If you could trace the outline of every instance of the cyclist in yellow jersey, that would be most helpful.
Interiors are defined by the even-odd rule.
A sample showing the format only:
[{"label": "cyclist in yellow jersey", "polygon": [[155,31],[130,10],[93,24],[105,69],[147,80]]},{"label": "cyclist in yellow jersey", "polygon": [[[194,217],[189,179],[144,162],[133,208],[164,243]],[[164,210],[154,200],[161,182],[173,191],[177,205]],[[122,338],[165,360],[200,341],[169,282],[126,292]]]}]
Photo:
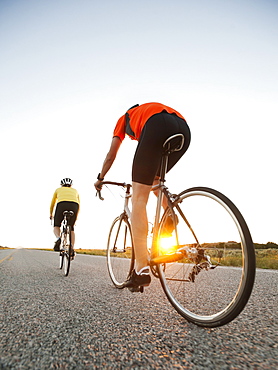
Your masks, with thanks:
[{"label": "cyclist in yellow jersey", "polygon": [[54,245],[54,250],[59,252],[61,242],[60,233],[60,229],[61,223],[64,217],[63,214],[64,211],[73,211],[74,215],[71,217],[69,222],[72,227],[71,235],[72,245],[73,248],[75,243],[75,238],[74,225],[79,211],[79,207],[80,203],[79,195],[76,189],[72,188],[72,180],[69,178],[65,178],[61,180],[61,187],[56,189],[53,195],[52,200],[50,206],[50,219],[54,218],[53,217],[53,211],[56,204],[54,219],[54,234],[57,239]]}]

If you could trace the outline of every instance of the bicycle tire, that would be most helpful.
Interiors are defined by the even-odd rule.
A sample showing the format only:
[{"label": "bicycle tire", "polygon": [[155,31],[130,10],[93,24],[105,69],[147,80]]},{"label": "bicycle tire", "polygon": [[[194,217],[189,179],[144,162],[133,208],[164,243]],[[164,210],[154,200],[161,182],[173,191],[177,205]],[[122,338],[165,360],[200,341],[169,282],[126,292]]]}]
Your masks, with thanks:
[{"label": "bicycle tire", "polygon": [[120,289],[124,288],[124,284],[130,275],[134,267],[135,256],[134,255],[134,250],[131,227],[126,215],[123,214],[114,220],[111,226],[109,233],[107,245],[107,264],[108,272],[112,282],[116,288]]},{"label": "bicycle tire", "polygon": [[60,254],[59,258],[60,260],[59,268],[62,269],[63,268],[64,258],[64,252],[62,251],[59,252]]},{"label": "bicycle tire", "polygon": [[65,234],[65,238],[64,263],[64,275],[67,276],[68,276],[70,270],[71,260],[72,251],[71,238],[71,226],[69,225],[66,226]]},{"label": "bicycle tire", "polygon": [[[246,305],[251,294],[255,278],[256,263],[253,242],[249,229],[243,217],[235,205],[224,195],[213,189],[201,187],[195,187],[184,191],[179,194],[173,204],[174,210],[178,217],[172,236],[177,244],[194,252],[198,249],[198,254],[203,252],[210,257],[213,264],[212,268],[206,269],[207,263],[198,261],[194,253],[178,261],[158,264],[157,268],[163,289],[169,301],[178,313],[190,322],[203,327],[217,327],[229,323],[239,315]],[[163,241],[163,225],[172,210],[167,208],[161,220],[158,235],[158,241]],[[223,235],[227,235],[228,240],[215,239]],[[230,235],[238,238],[239,243],[234,239],[230,239]],[[197,205],[202,208],[197,209]]]}]

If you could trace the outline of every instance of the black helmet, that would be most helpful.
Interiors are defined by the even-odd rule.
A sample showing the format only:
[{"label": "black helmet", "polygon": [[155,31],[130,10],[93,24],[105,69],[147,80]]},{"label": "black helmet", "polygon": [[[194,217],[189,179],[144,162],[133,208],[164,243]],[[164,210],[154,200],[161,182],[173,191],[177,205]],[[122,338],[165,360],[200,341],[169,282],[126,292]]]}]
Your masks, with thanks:
[{"label": "black helmet", "polygon": [[61,180],[61,185],[64,186],[71,186],[72,184],[72,180],[69,178],[65,178]]}]

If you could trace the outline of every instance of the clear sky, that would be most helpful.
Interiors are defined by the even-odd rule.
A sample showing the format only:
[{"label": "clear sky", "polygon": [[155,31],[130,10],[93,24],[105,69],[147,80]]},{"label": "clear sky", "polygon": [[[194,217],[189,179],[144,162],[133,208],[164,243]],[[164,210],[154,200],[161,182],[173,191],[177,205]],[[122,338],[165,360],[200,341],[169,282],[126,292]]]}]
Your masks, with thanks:
[{"label": "clear sky", "polygon": [[[245,217],[255,242],[264,243],[270,241],[278,243],[277,212],[278,201],[277,180],[278,67],[278,2],[274,0],[143,0],[139,1],[131,0],[0,0],[0,124],[1,182],[0,245],[12,247],[52,247],[54,239],[49,219],[49,206],[53,193],[63,177],[71,177],[81,197],[81,209],[76,228],[77,248],[104,248],[109,225],[118,212],[116,196],[104,190],[105,202],[96,199],[93,185],[109,146],[116,121],[131,105],[155,101],[171,106],[184,115],[191,129],[192,141],[188,152],[168,176],[167,184],[174,193],[192,186],[209,186],[222,192],[234,201]],[[131,163],[136,143],[126,138],[107,180],[130,182]]]}]

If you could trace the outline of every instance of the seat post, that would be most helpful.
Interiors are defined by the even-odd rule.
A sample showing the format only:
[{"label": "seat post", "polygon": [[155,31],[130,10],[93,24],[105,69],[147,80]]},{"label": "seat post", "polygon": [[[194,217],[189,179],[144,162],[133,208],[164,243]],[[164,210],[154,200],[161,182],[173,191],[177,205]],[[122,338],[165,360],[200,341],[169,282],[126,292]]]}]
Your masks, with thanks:
[{"label": "seat post", "polygon": [[[176,134],[171,136],[164,142],[163,146],[164,150],[161,163],[160,172],[161,184],[165,182],[165,176],[167,169],[167,167],[169,156],[173,152],[181,150],[184,144],[184,135],[180,133],[181,134]],[[175,143],[173,147],[171,149],[171,142],[175,139],[179,139],[179,143]]]},{"label": "seat post", "polygon": [[[183,146],[184,142],[184,138],[183,134],[178,134],[171,136],[164,142],[163,147],[163,151],[162,158],[159,171],[159,175],[160,177],[158,189],[159,189],[158,197],[154,223],[154,228],[153,243],[156,243],[156,240],[160,218],[161,209],[163,193],[163,189],[165,181],[165,176],[166,174],[169,157],[170,154],[177,151],[181,150]],[[175,145],[171,148],[171,141],[176,138],[180,139],[179,143]],[[156,250],[156,246],[155,245],[154,250]]]},{"label": "seat post", "polygon": [[160,167],[160,171],[159,172],[160,176],[159,185],[158,190],[159,188],[157,203],[157,207],[155,216],[154,229],[154,234],[153,243],[156,239],[160,218],[162,201],[163,196],[163,192],[162,189],[165,182],[165,176],[167,168],[169,153],[165,152],[163,155]]},{"label": "seat post", "polygon": [[167,172],[167,167],[169,155],[169,153],[167,152],[163,154],[160,168],[160,180],[161,184],[164,184],[165,180],[166,170]]},{"label": "seat post", "polygon": [[[167,169],[168,162],[169,156],[172,152],[181,150],[183,146],[184,142],[184,138],[183,134],[177,134],[170,137],[164,142],[163,147],[163,153],[159,171],[160,178],[158,187],[159,191],[158,195],[156,212],[155,217],[154,228],[153,243],[156,243],[158,228],[159,223],[160,219],[161,209],[163,194],[163,189],[165,181],[165,177]],[[175,139],[175,138],[179,138],[180,140],[178,147],[176,144],[172,149],[171,146],[171,140]],[[156,246],[155,245],[154,250],[156,250]]]}]

